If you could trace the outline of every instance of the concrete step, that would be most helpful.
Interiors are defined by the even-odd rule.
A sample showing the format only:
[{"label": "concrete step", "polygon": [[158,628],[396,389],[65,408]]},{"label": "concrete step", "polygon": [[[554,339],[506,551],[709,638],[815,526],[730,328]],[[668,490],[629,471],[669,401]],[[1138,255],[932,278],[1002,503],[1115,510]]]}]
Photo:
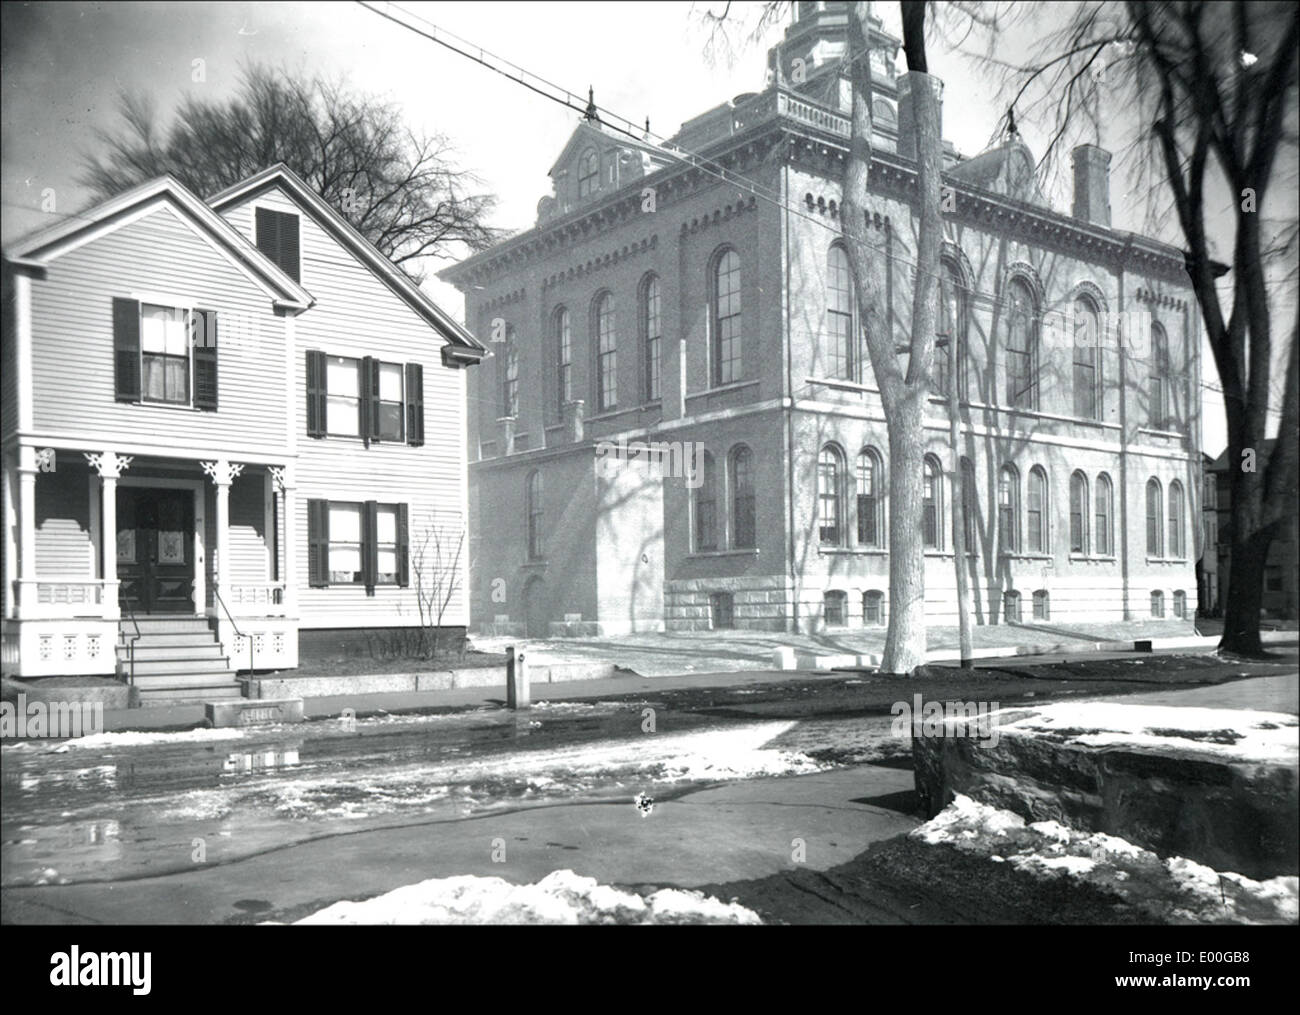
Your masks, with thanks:
[{"label": "concrete step", "polygon": [[[211,644],[216,642],[216,636],[214,632],[208,631],[201,632],[194,631],[177,633],[155,633],[143,634],[137,639],[133,639],[137,649],[145,645],[184,645]],[[118,646],[125,649],[132,643],[133,635],[118,640]]]},{"label": "concrete step", "polygon": [[221,700],[242,697],[239,685],[232,682],[201,685],[169,686],[154,687],[147,690],[141,689],[140,698],[141,707],[162,706],[181,704],[199,704],[214,700]]},{"label": "concrete step", "polygon": [[[180,617],[174,618],[152,617],[137,617],[136,622],[142,634],[203,633],[212,631],[205,617]],[[119,630],[125,638],[135,635],[135,625],[128,619],[119,622]]]},{"label": "concrete step", "polygon": [[235,680],[235,675],[227,669],[210,668],[204,669],[192,669],[192,671],[177,673],[141,673],[137,668],[135,672],[135,686],[143,690],[146,687],[186,687],[194,685],[219,684],[223,681],[235,686],[239,686]]},{"label": "concrete step", "polygon": [[[233,679],[234,673],[227,664],[224,657],[208,657],[204,658],[190,658],[151,660],[136,660],[134,670],[137,680],[141,677],[186,674],[219,673],[226,675]],[[125,669],[130,672],[130,664],[126,663]]]},{"label": "concrete step", "polygon": [[[142,640],[135,645],[134,656],[138,667],[141,662],[175,659],[193,659],[220,660],[223,665],[226,657],[222,654],[220,644],[213,639],[205,643],[189,644],[176,644],[160,645]],[[125,661],[131,656],[128,650],[122,649],[118,656]]]}]

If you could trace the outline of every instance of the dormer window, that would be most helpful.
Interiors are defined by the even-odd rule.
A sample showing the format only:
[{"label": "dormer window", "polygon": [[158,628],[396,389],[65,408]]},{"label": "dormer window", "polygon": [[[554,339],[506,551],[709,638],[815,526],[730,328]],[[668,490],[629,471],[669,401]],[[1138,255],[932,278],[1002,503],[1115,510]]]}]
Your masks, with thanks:
[{"label": "dormer window", "polygon": [[582,154],[579,162],[578,183],[578,194],[580,198],[585,197],[593,193],[598,189],[599,173],[599,161],[597,153],[594,149],[589,149]]}]

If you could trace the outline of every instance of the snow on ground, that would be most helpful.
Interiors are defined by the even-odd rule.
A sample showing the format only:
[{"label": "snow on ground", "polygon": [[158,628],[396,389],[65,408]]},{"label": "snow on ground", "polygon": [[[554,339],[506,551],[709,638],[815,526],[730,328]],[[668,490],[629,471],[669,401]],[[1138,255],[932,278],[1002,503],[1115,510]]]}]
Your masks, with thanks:
[{"label": "snow on ground", "polygon": [[493,924],[760,924],[758,914],[735,902],[725,903],[697,892],[665,888],[645,897],[605,885],[567,869],[553,872],[536,884],[515,885],[496,877],[463,876],[426,880],[362,902],[341,901],[300,920],[297,924],[346,925]]},{"label": "snow on ground", "polygon": [[1159,920],[1177,923],[1295,923],[1300,916],[1300,878],[1288,875],[1259,882],[1232,872],[1221,872],[1182,857],[1163,859],[1147,849],[1113,836],[1071,829],[1052,821],[1027,824],[1017,815],[958,794],[950,805],[932,820],[909,833],[912,838],[931,845],[947,844],[1042,877],[1069,875],[1112,893]]},{"label": "snow on ground", "polygon": [[[41,751],[48,753],[63,753],[72,748],[106,749],[156,744],[169,744],[178,745],[245,738],[246,730],[239,728],[223,728],[219,729],[197,728],[184,731],[137,731],[105,732],[57,741],[20,741],[4,744],[4,750]],[[259,733],[274,732],[284,727],[277,726],[262,726],[257,728]]]},{"label": "snow on ground", "polygon": [[1166,706],[1104,702],[1063,702],[1029,709],[1011,708],[994,713],[999,735],[1044,735],[1091,747],[1168,748],[1172,746],[1219,760],[1240,758],[1295,765],[1300,758],[1300,719],[1286,713],[1182,706]]}]

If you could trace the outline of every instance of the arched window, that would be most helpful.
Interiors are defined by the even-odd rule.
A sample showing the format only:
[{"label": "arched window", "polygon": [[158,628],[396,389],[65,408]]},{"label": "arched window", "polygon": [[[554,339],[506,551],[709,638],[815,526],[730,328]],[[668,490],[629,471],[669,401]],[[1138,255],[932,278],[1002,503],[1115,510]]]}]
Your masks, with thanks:
[{"label": "arched window", "polygon": [[842,455],[836,447],[828,445],[822,449],[818,461],[818,507],[819,541],[826,545],[841,545],[843,532],[842,523],[843,514],[841,500]]},{"label": "arched window", "polygon": [[1070,553],[1087,554],[1089,545],[1089,534],[1088,529],[1089,509],[1088,486],[1086,477],[1082,472],[1076,471],[1070,477]]},{"label": "arched window", "polygon": [[1167,336],[1162,326],[1158,323],[1152,323],[1150,336],[1151,344],[1149,363],[1148,396],[1148,409],[1150,426],[1154,429],[1163,430],[1168,428],[1168,386],[1170,367]]},{"label": "arched window", "polygon": [[557,393],[558,407],[562,415],[564,403],[572,400],[572,379],[571,375],[572,351],[570,316],[566,307],[558,307],[554,317],[554,338],[557,355],[558,372],[557,377]]},{"label": "arched window", "polygon": [[716,509],[717,481],[714,459],[710,452],[704,451],[702,461],[703,465],[700,485],[695,492],[695,550],[703,552],[718,550]]},{"label": "arched window", "polygon": [[863,596],[863,624],[869,626],[877,626],[884,624],[883,593],[879,590],[867,590]]},{"label": "arched window", "polygon": [[1179,481],[1175,480],[1170,483],[1168,494],[1168,541],[1169,549],[1168,556],[1177,559],[1182,559],[1185,555],[1184,529],[1183,518],[1184,514],[1183,505],[1183,487]]},{"label": "arched window", "polygon": [[640,325],[644,354],[644,397],[646,401],[658,401],[661,396],[661,348],[662,328],[660,286],[657,276],[650,274],[643,282],[640,295]]},{"label": "arched window", "polygon": [[1039,466],[1034,466],[1030,471],[1028,483],[1027,517],[1028,527],[1028,553],[1047,553],[1050,540],[1048,529],[1049,510],[1048,483],[1045,471]]},{"label": "arched window", "polygon": [[957,362],[958,398],[965,397],[965,297],[959,270],[949,261],[943,261],[940,274],[940,300],[937,333],[937,338],[946,343],[955,343],[955,351],[947,344],[937,344],[935,354],[935,394],[944,398],[948,397],[950,358],[954,352]]},{"label": "arched window", "polygon": [[617,407],[617,356],[614,313],[612,297],[609,293],[602,293],[597,299],[593,315],[597,340],[597,404],[599,411]]},{"label": "arched window", "polygon": [[1037,307],[1030,288],[1022,278],[1013,278],[1009,284],[1007,305],[1008,333],[1006,352],[1007,405],[1017,408],[1036,409],[1038,400],[1037,368],[1038,364]]},{"label": "arched window", "polygon": [[858,456],[856,481],[857,537],[858,545],[866,547],[880,547],[884,545],[884,534],[882,485],[883,479],[880,454],[873,448],[869,447],[862,450]]},{"label": "arched window", "polygon": [[1097,307],[1091,297],[1080,295],[1075,302],[1075,320],[1073,350],[1073,367],[1074,415],[1086,419],[1101,419],[1100,380],[1100,318]]},{"label": "arched window", "polygon": [[1009,623],[1018,623],[1022,622],[1021,603],[1021,597],[1019,592],[1015,590],[1008,590],[1003,593],[1003,610],[1004,620]]},{"label": "arched window", "polygon": [[589,149],[582,154],[579,162],[578,185],[578,191],[579,197],[586,197],[598,189],[599,181],[599,158],[595,149]]},{"label": "arched window", "polygon": [[1163,553],[1162,508],[1162,491],[1158,480],[1151,478],[1146,485],[1146,541],[1147,555],[1151,557],[1161,557]]},{"label": "arched window", "polygon": [[1186,619],[1187,612],[1186,607],[1186,594],[1184,590],[1175,590],[1173,593],[1173,613],[1175,618],[1182,619]]},{"label": "arched window", "polygon": [[923,465],[923,546],[929,549],[941,549],[942,483],[942,467],[932,455],[926,455]]},{"label": "arched window", "polygon": [[827,286],[827,340],[826,363],[829,376],[851,380],[858,378],[858,352],[854,338],[854,288],[848,256],[844,248],[837,243],[830,246],[828,253]]},{"label": "arched window", "polygon": [[1032,602],[1033,620],[1047,621],[1050,620],[1050,594],[1048,590],[1042,589],[1033,592]]},{"label": "arched window", "polygon": [[542,522],[543,518],[542,495],[542,477],[540,472],[534,470],[528,474],[526,490],[528,554],[530,560],[540,560],[543,556]]},{"label": "arched window", "polygon": [[998,482],[999,528],[999,535],[1002,551],[1006,553],[1019,553],[1019,475],[1012,465],[1005,465],[1000,469]]},{"label": "arched window", "polygon": [[733,549],[751,549],[756,547],[755,500],[752,453],[748,447],[741,445],[732,452],[730,465],[731,519],[731,534]]},{"label": "arched window", "polygon": [[734,250],[726,249],[716,257],[712,275],[712,382],[714,387],[740,380],[741,354],[741,299],[740,258]]},{"label": "arched window", "polygon": [[1112,556],[1114,552],[1113,529],[1113,486],[1107,473],[1100,473],[1097,479],[1095,491],[1095,545],[1096,553],[1101,556]]},{"label": "arched window", "polygon": [[1162,618],[1165,616],[1164,609],[1164,593],[1160,590],[1153,590],[1150,594],[1150,613],[1153,618]]},{"label": "arched window", "polygon": [[846,622],[846,593],[842,591],[826,591],[823,598],[823,609],[825,625],[829,627],[843,627]]},{"label": "arched window", "polygon": [[512,326],[507,325],[505,335],[505,346],[503,364],[502,403],[502,417],[517,417],[519,412],[519,369],[518,350],[515,340],[515,334]]}]

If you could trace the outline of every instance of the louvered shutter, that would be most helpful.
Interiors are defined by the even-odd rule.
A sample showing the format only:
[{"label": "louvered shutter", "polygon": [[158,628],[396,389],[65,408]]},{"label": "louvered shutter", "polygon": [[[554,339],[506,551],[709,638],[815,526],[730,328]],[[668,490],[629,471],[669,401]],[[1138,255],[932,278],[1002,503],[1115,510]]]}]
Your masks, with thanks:
[{"label": "louvered shutter", "polygon": [[140,305],[138,301],[122,298],[113,298],[114,370],[116,401],[132,402],[139,401],[141,396],[140,357]]},{"label": "louvered shutter", "polygon": [[360,416],[360,433],[368,447],[371,440],[376,438],[379,432],[378,421],[379,406],[378,401],[379,369],[377,361],[372,357],[364,357],[361,362],[362,370],[359,406]]},{"label": "louvered shutter", "polygon": [[264,208],[256,208],[256,244],[259,250],[279,267],[281,263],[279,228],[280,223],[277,213],[270,209]]},{"label": "louvered shutter", "polygon": [[409,587],[409,567],[408,563],[409,543],[409,531],[408,506],[405,502],[397,505],[397,547],[398,581],[400,587]]},{"label": "louvered shutter", "polygon": [[327,431],[327,374],[325,353],[318,350],[307,350],[306,355],[307,432],[309,437],[320,438],[325,436]]},{"label": "louvered shutter", "polygon": [[417,363],[408,363],[405,368],[406,380],[407,443],[413,446],[422,446],[424,442],[424,413],[422,371],[422,365]]},{"label": "louvered shutter", "polygon": [[300,217],[290,213],[279,213],[280,223],[279,237],[280,251],[280,267],[296,282],[300,282]]},{"label": "louvered shutter", "polygon": [[329,574],[329,525],[328,500],[308,499],[308,575],[310,587],[327,587]]},{"label": "louvered shutter", "polygon": [[218,407],[218,316],[216,311],[204,310],[194,310],[191,324],[195,331],[193,342],[195,388],[194,395],[194,406],[202,410],[216,411]]},{"label": "louvered shutter", "polygon": [[373,595],[377,581],[377,560],[378,556],[377,545],[377,514],[378,504],[374,501],[365,501],[362,520],[362,558],[363,580],[366,587],[367,595]]}]

